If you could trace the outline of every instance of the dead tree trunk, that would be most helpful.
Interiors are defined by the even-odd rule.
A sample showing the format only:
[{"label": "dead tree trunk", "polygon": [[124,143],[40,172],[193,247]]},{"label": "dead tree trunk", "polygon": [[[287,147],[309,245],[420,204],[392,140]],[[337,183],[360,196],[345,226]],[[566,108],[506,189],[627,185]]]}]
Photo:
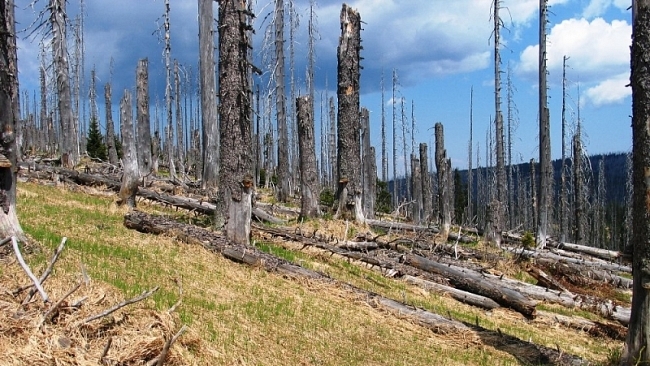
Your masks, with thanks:
[{"label": "dead tree trunk", "polygon": [[182,110],[180,101],[181,99],[180,76],[179,65],[177,59],[174,62],[174,69],[175,93],[174,91],[175,101],[176,137],[176,155],[180,177],[183,182],[185,173],[185,150],[183,126]]},{"label": "dead tree trunk", "polygon": [[148,59],[141,59],[138,63],[136,79],[136,88],[137,92],[136,97],[137,109],[137,113],[136,117],[137,121],[137,155],[139,172],[141,176],[147,176],[151,171],[152,166],[150,125],[149,104],[148,69]]},{"label": "dead tree trunk", "polygon": [[586,227],[585,212],[585,208],[586,204],[585,199],[585,192],[584,175],[582,157],[582,147],[580,135],[576,133],[573,138],[573,165],[574,187],[574,235],[573,239],[575,243],[580,244],[584,243]]},{"label": "dead tree trunk", "polygon": [[561,122],[561,152],[560,185],[559,210],[559,237],[561,242],[567,241],[568,223],[568,193],[567,180],[566,133],[566,107],[567,93],[566,89],[567,85],[566,70],[566,62],[568,58],[565,54],[563,58],[562,99]]},{"label": "dead tree trunk", "polygon": [[338,191],[337,195],[339,202],[336,218],[341,217],[347,212],[352,212],[352,217],[359,223],[364,223],[362,204],[361,169],[359,132],[360,128],[359,109],[360,52],[361,46],[360,30],[361,22],[359,13],[345,4],[343,4],[340,17],[341,27],[341,35],[338,48],[338,83],[337,92],[339,105],[338,112],[338,151],[337,155],[338,171]]},{"label": "dead tree trunk", "polygon": [[203,160],[202,171],[202,188],[216,188],[218,182],[219,160],[219,124],[217,118],[216,85],[215,74],[214,45],[213,30],[212,26],[213,22],[213,0],[199,0],[199,48],[200,56],[199,60],[200,74],[201,112],[203,140],[203,145],[202,156]]},{"label": "dead tree trunk", "polygon": [[300,156],[301,207],[300,218],[312,218],[319,215],[319,194],[320,190],[318,182],[318,177],[315,150],[314,125],[314,117],[312,113],[311,102],[309,95],[296,98],[297,122],[297,127]]},{"label": "dead tree trunk", "polygon": [[650,54],[650,0],[635,0],[633,4],[633,36],[631,56],[631,77],[633,108],[632,124],[633,130],[633,148],[632,152],[633,166],[633,277],[633,296],[631,314],[626,347],[623,358],[629,364],[642,364],[650,362],[650,247],[648,240],[650,236],[650,222],[647,218],[650,214],[650,93],[649,85],[650,73],[647,61]]},{"label": "dead tree trunk", "polygon": [[[500,30],[502,26],[502,22],[499,16],[500,4],[500,0],[493,0],[494,44],[494,66],[495,88],[495,122],[496,164],[497,192],[496,199],[499,204],[491,203],[491,208],[497,210],[492,212],[493,218],[494,232],[499,233],[502,229],[502,225],[504,221],[505,206],[507,201],[506,194],[506,186],[504,130],[504,126],[503,117],[501,109],[501,72],[500,68],[501,64],[500,49]],[[497,245],[501,242],[496,236]]]},{"label": "dead tree trunk", "polygon": [[50,19],[52,26],[52,43],[57,92],[61,131],[61,136],[60,143],[62,155],[62,164],[67,167],[72,168],[79,162],[79,155],[78,132],[75,130],[75,126],[72,109],[72,100],[69,73],[69,67],[66,34],[66,22],[65,1],[61,0],[51,0],[49,5],[51,14]]},{"label": "dead tree trunk", "polygon": [[289,166],[289,147],[286,108],[284,80],[285,72],[284,41],[284,0],[275,0],[275,13],[274,18],[275,40],[275,66],[274,75],[276,83],[275,97],[276,99],[276,111],[278,138],[278,159],[277,176],[278,180],[277,197],[280,202],[287,202],[289,195],[289,183],[290,179]]},{"label": "dead tree trunk", "polygon": [[18,88],[17,67],[14,14],[14,1],[0,1],[0,128],[3,132],[3,137],[0,142],[0,233],[3,237],[16,236],[21,240],[26,239],[16,214],[16,175],[17,169],[16,144],[14,132],[16,129],[19,117],[15,105],[15,99],[18,94]]},{"label": "dead tree trunk", "polygon": [[537,234],[537,244],[538,248],[544,248],[546,244],[547,232],[549,224],[549,215],[552,192],[552,175],[551,156],[550,133],[550,121],[549,112],[547,104],[547,85],[546,48],[547,4],[547,0],[540,0],[539,47],[539,149],[540,175],[538,191],[538,211]]},{"label": "dead tree trunk", "polygon": [[450,182],[448,181],[447,166],[446,151],[444,145],[444,132],[442,123],[439,122],[435,124],[435,162],[437,171],[439,212],[439,218],[441,223],[442,233],[443,237],[447,237],[449,233],[451,222],[451,214],[449,204],[449,192]]},{"label": "dead tree trunk", "polygon": [[422,193],[422,182],[421,167],[420,160],[413,153],[411,156],[411,181],[412,189],[411,189],[413,201],[412,207],[412,218],[413,222],[418,224],[422,223],[423,218],[422,215],[423,198]]},{"label": "dead tree trunk", "polygon": [[250,58],[251,40],[248,36],[248,31],[251,27],[250,20],[251,13],[246,0],[224,0],[219,3],[218,23],[219,27],[219,89],[220,151],[219,190],[216,202],[216,224],[223,227],[227,238],[239,244],[249,244],[251,217],[251,198],[253,187],[253,157],[250,119],[253,101],[249,99],[251,87],[250,82],[251,69]]},{"label": "dead tree trunk", "polygon": [[122,205],[126,204],[129,208],[135,208],[136,204],[135,198],[138,190],[138,183],[140,174],[137,150],[134,132],[132,109],[132,99],[130,91],[126,90],[120,104],[120,115],[121,129],[123,144],[123,164],[124,170],[121,187],[119,193],[119,197],[118,204]]},{"label": "dead tree trunk", "polygon": [[363,202],[363,211],[366,218],[374,218],[376,187],[376,164],[371,145],[370,140],[370,119],[368,109],[362,107],[360,118],[361,118],[362,160]]},{"label": "dead tree trunk", "polygon": [[433,209],[433,196],[431,184],[431,177],[429,172],[428,159],[428,148],[426,143],[420,143],[419,147],[420,161],[421,186],[422,202],[422,217],[426,222],[430,222]]},{"label": "dead tree trunk", "polygon": [[109,163],[115,165],[118,163],[118,159],[117,152],[115,144],[115,134],[114,123],[112,119],[112,104],[111,87],[110,83],[105,83],[105,100],[106,122],[106,131],[107,129],[106,138],[108,151]]}]

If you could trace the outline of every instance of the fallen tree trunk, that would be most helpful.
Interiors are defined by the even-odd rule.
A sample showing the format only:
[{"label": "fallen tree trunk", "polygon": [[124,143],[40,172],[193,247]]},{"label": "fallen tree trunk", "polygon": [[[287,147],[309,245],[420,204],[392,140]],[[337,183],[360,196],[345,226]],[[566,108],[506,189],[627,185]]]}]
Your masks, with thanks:
[{"label": "fallen tree trunk", "polygon": [[429,312],[425,310],[413,307],[351,285],[339,282],[314,271],[293,264],[260,251],[256,247],[234,245],[228,242],[226,238],[215,233],[193,226],[176,222],[137,211],[133,211],[125,216],[125,226],[143,232],[156,234],[173,233],[180,239],[198,244],[216,253],[221,253],[233,260],[261,267],[268,271],[281,273],[296,277],[306,277],[334,284],[358,295],[359,299],[374,307],[379,307],[391,311],[398,317],[407,318],[438,334],[461,333],[466,337],[470,337],[469,342],[479,342],[514,355],[518,359],[527,364],[582,365],[588,365],[587,361],[559,350],[531,343],[503,333],[499,331],[492,331],[478,326],[473,326]]},{"label": "fallen tree trunk", "polygon": [[598,248],[593,247],[589,246],[563,242],[548,241],[547,243],[551,246],[559,249],[563,249],[579,253],[585,254],[602,259],[610,261],[623,257],[620,251],[615,251]]},{"label": "fallen tree trunk", "polygon": [[500,307],[499,304],[490,298],[461,290],[448,286],[408,275],[405,275],[401,277],[407,283],[440,293],[448,294],[453,298],[464,303],[490,310]]},{"label": "fallen tree trunk", "polygon": [[620,341],[625,341],[627,333],[627,328],[617,324],[613,323],[596,322],[577,316],[569,316],[543,311],[538,311],[535,323],[553,326],[554,324],[559,324],[565,327],[586,332],[592,336],[601,337],[606,337]]},{"label": "fallen tree trunk", "polygon": [[560,255],[541,251],[532,251],[521,248],[504,247],[504,249],[517,255],[529,258],[543,258],[552,259],[560,262],[578,264],[595,268],[603,269],[611,271],[631,273],[631,268],[627,266],[601,261],[592,261],[581,259],[564,257]]},{"label": "fallen tree trunk", "polygon": [[608,271],[593,268],[576,264],[570,264],[562,263],[552,259],[544,258],[537,258],[535,262],[547,268],[551,271],[564,278],[569,282],[575,285],[583,287],[591,285],[594,282],[604,282],[621,289],[632,289],[633,281],[632,279],[613,274]]},{"label": "fallen tree trunk", "polygon": [[484,276],[476,271],[440,263],[415,255],[404,255],[401,260],[404,263],[415,267],[425,271],[435,273],[449,279],[451,283],[454,287],[490,298],[501,305],[515,310],[530,318],[534,318],[535,314],[535,307],[537,302],[509,288],[499,286],[491,281],[486,281]]},{"label": "fallen tree trunk", "polygon": [[383,221],[372,219],[365,219],[365,223],[372,227],[390,230],[403,230],[417,232],[423,232],[438,233],[441,231],[436,227],[422,226],[405,223],[396,222],[388,221]]}]

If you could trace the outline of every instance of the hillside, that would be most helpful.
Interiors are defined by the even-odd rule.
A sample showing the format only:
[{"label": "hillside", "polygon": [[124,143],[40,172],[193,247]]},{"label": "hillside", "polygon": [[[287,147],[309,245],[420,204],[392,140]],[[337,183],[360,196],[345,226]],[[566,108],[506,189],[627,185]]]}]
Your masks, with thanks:
[{"label": "hillside", "polygon": [[[282,240],[257,232],[254,237],[257,248],[326,275],[330,280],[297,279],[230,261],[199,244],[176,239],[178,235],[155,236],[126,229],[122,224],[124,211],[115,207],[113,195],[97,189],[68,185],[64,188],[22,182],[18,190],[19,215],[26,232],[44,248],[28,257],[28,262],[38,274],[63,236],[70,238],[52,279],[44,285],[56,295],[68,289],[82,262],[94,286],[99,285],[114,299],[131,297],[155,286],[162,287],[147,301],[119,311],[127,323],[134,325],[144,311],[165,311],[179,300],[178,282],[182,283],[182,299],[174,325],[188,324],[187,343],[179,342],[172,349],[178,357],[176,364],[218,364],[395,365],[503,365],[527,363],[534,351],[513,342],[516,338],[601,364],[617,355],[623,342],[566,327],[539,315],[534,322],[513,311],[502,307],[488,311],[461,303],[448,297],[389,277],[359,262],[290,240]],[[351,290],[345,284],[471,325],[480,325],[479,338],[470,334],[434,332],[409,316],[378,305],[369,306],[366,298]],[[204,218],[141,201],[140,209],[150,213],[160,214],[180,222],[202,224]],[[5,259],[0,274],[2,287],[12,290],[28,281],[15,262]],[[535,282],[519,264],[506,257],[489,265],[498,273]],[[327,232],[335,236],[345,232],[344,223],[328,220],[318,220],[305,224],[302,230]],[[597,315],[550,304],[539,304],[537,309],[563,316],[577,316],[608,323]],[[5,351],[22,342],[21,332],[13,336],[3,332],[0,342]],[[89,344],[86,352],[99,354],[107,340],[105,334]],[[62,331],[55,324],[47,328],[43,337],[50,339]],[[349,231],[359,233],[369,229],[351,225]],[[475,243],[463,250],[488,250]],[[7,362],[6,352],[3,363],[17,364],[21,362]]]}]

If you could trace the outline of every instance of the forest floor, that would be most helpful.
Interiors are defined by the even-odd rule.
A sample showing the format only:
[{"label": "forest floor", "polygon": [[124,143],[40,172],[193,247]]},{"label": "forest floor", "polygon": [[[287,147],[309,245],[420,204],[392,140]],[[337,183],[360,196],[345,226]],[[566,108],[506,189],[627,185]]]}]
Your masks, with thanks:
[{"label": "forest floor", "polygon": [[[24,182],[19,184],[17,206],[20,221],[31,242],[26,248],[26,261],[37,275],[43,271],[64,236],[68,241],[44,288],[56,302],[77,283],[82,283],[80,289],[69,297],[67,306],[85,298],[83,305],[62,307],[55,317],[43,320],[47,307],[37,293],[27,306],[18,306],[27,291],[15,296],[15,290],[31,283],[5,244],[0,259],[0,364],[89,364],[124,365],[153,364],[165,342],[185,324],[188,330],[172,345],[166,364],[171,365],[431,365],[517,365],[529,363],[519,349],[459,332],[439,333],[425,327],[408,316],[385,308],[369,306],[366,299],[342,284],[347,284],[447,318],[470,324],[579,357],[590,364],[605,365],[614,363],[624,346],[621,340],[594,336],[585,331],[528,319],[515,311],[502,307],[488,311],[459,302],[446,295],[426,290],[386,276],[379,270],[314,247],[253,231],[253,242],[258,249],[325,275],[333,281],[291,277],[231,261],[199,244],[179,240],[176,236],[145,234],[126,228],[123,223],[126,210],[115,205],[116,195],[106,190],[65,184],[58,186]],[[289,226],[341,238],[371,231],[369,227],[354,225],[331,219],[318,219],[304,223],[290,222]],[[151,214],[162,215],[177,221],[204,226],[210,222],[204,216],[139,200],[137,209]],[[492,272],[532,283],[534,279],[527,274],[525,261],[517,261],[510,255],[502,255],[502,259],[488,264]],[[152,296],[92,323],[84,323],[84,319],[122,301],[159,286]],[[540,302],[536,309],[564,316],[576,316],[598,322],[608,321],[593,313]],[[464,245],[471,250],[495,251],[480,241]],[[629,294],[612,290],[610,296],[629,303]],[[85,272],[91,281],[79,280]]]}]

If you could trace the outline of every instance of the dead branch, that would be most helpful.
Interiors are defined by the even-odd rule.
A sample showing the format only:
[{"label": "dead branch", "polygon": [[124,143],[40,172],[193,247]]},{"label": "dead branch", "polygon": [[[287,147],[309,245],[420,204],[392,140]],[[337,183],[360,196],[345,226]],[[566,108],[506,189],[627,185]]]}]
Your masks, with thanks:
[{"label": "dead branch", "polygon": [[43,318],[39,324],[37,328],[39,329],[46,323],[50,322],[55,312],[61,305],[65,299],[80,288],[83,282],[78,282],[75,286],[58,301],[50,307],[50,309],[44,314]]},{"label": "dead branch", "polygon": [[146,291],[141,294],[140,295],[128,300],[126,300],[110,308],[103,312],[96,315],[90,317],[82,321],[82,324],[86,324],[92,321],[106,316],[126,306],[143,300],[147,298],[157,291],[160,288],[158,286],[148,291]]},{"label": "dead branch", "polygon": [[105,365],[109,365],[109,363],[106,357],[110,348],[112,344],[112,336],[108,339],[107,343],[104,348],[101,356],[100,357],[100,364]]},{"label": "dead branch", "polygon": [[188,329],[187,325],[183,325],[181,328],[174,336],[167,340],[159,356],[158,356],[146,364],[151,365],[162,366],[167,356],[167,354],[170,348],[177,339]]},{"label": "dead branch", "polygon": [[[63,250],[68,237],[63,237],[61,242],[55,251],[46,270],[42,274],[39,279],[39,283],[41,286],[50,275],[54,265]],[[27,285],[29,286],[24,286],[15,291],[14,294],[17,294],[29,288],[32,288],[27,296],[23,301],[22,304],[25,304],[30,301],[33,296],[36,292],[36,289],[31,285]]]},{"label": "dead branch", "polygon": [[168,310],[168,313],[170,313],[174,312],[177,307],[181,304],[183,295],[182,283],[180,279],[176,278],[174,278],[174,282],[177,284],[179,291],[179,298],[177,302]]},{"label": "dead branch", "polygon": [[14,251],[16,255],[17,259],[21,266],[28,276],[32,281],[42,297],[44,302],[48,302],[49,300],[48,296],[42,287],[39,281],[33,273],[25,262],[19,249],[18,244],[16,237],[12,236],[11,239]]}]

